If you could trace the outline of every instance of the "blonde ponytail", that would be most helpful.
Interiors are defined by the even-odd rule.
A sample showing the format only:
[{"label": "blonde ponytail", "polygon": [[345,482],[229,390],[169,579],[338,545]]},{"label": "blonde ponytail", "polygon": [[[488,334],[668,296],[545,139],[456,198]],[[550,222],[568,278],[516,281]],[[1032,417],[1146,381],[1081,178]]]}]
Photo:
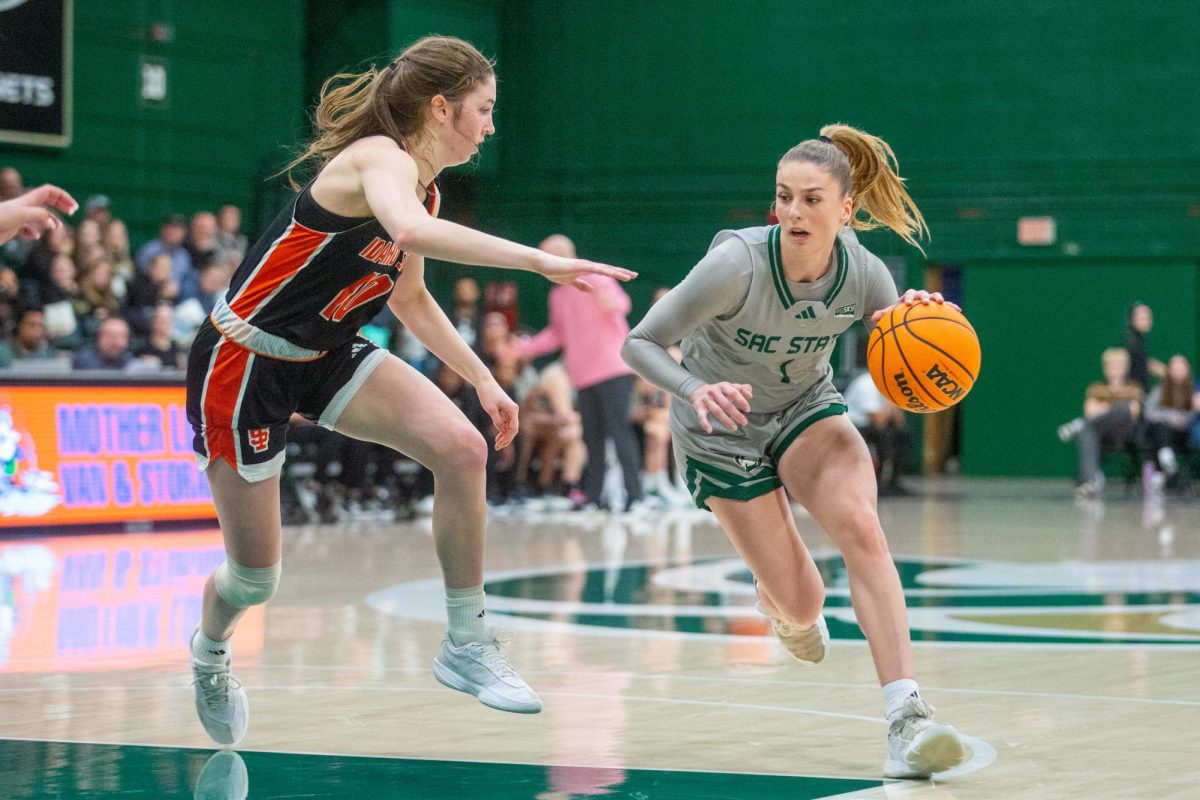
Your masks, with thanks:
[{"label": "blonde ponytail", "polygon": [[828,169],[841,186],[844,193],[854,196],[850,226],[857,230],[868,230],[886,227],[923,252],[918,239],[930,235],[922,214],[908,193],[899,174],[898,162],[890,145],[880,138],[844,124],[832,124],[821,127],[820,138],[801,142],[786,153],[780,161],[807,161]]}]

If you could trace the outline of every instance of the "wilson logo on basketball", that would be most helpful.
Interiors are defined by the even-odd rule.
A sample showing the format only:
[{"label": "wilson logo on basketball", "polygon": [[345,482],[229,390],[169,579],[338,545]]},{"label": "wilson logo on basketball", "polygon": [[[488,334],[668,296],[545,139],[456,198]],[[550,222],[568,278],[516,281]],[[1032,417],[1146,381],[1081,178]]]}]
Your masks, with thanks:
[{"label": "wilson logo on basketball", "polygon": [[926,373],[926,377],[934,381],[935,387],[945,395],[948,399],[956,401],[964,395],[965,391],[951,375],[943,370],[938,363],[934,363]]},{"label": "wilson logo on basketball", "polygon": [[340,322],[352,310],[390,292],[394,284],[393,280],[389,276],[379,273],[373,273],[345,288],[320,312],[320,316],[333,322]]},{"label": "wilson logo on basketball", "polygon": [[259,429],[252,429],[247,432],[248,441],[252,449],[257,453],[265,452],[268,448],[269,444],[269,428],[261,428]]},{"label": "wilson logo on basketball", "polygon": [[375,263],[390,267],[395,266],[402,254],[402,250],[394,243],[376,236],[359,254],[362,258]]},{"label": "wilson logo on basketball", "polygon": [[930,411],[929,407],[918,397],[908,383],[906,374],[902,372],[894,374],[893,378],[900,393],[905,397],[905,404],[910,409],[922,411]]}]

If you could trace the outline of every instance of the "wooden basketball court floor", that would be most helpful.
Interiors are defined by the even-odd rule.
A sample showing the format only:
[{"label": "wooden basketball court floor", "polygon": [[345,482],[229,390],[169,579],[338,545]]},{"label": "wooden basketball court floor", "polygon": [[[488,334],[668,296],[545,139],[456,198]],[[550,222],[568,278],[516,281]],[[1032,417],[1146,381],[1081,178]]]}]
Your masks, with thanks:
[{"label": "wooden basketball court floor", "polygon": [[252,701],[249,733],[235,754],[217,752],[195,719],[183,644],[196,620],[202,579],[223,557],[215,530],[0,539],[0,798],[192,797],[519,798],[898,798],[1195,798],[1200,772],[1200,517],[1194,503],[1115,498],[1104,505],[1076,506],[1066,482],[924,482],[915,497],[882,500],[881,513],[908,595],[919,676],[925,696],[969,738],[967,763],[931,783],[881,780],[887,737],[875,675],[847,599],[845,574],[827,540],[803,515],[798,523],[826,573],[833,650],[825,663],[812,669],[790,662],[754,610],[749,578],[709,514],[685,511],[638,519],[585,515],[495,517],[490,526],[487,585],[491,617],[516,632],[510,657],[546,702],[543,714],[526,716],[496,712],[436,683],[429,669],[443,630],[440,584],[427,522],[302,527],[285,530],[283,584],[271,604],[247,616],[235,643],[235,665]]}]

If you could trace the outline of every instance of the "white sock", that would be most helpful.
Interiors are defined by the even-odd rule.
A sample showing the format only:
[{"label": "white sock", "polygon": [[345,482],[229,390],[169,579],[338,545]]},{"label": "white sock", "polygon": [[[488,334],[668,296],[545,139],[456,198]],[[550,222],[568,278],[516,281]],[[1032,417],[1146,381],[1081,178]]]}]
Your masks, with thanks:
[{"label": "white sock", "polygon": [[192,638],[191,645],[192,657],[197,661],[208,664],[215,664],[228,663],[231,659],[231,638],[223,641],[212,640],[204,634],[202,627],[198,627]]},{"label": "white sock", "polygon": [[887,684],[882,687],[884,698],[886,718],[890,721],[894,721],[899,715],[908,697],[920,697],[917,681],[910,679],[900,679]]},{"label": "white sock", "polygon": [[453,642],[459,646],[474,641],[482,641],[486,636],[486,627],[483,585],[461,589],[445,588],[450,635]]}]

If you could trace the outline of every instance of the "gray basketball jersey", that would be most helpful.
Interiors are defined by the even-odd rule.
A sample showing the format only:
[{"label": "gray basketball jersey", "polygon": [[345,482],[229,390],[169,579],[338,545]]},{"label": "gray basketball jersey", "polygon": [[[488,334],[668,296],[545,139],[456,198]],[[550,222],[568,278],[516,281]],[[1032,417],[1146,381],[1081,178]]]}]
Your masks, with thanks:
[{"label": "gray basketball jersey", "polygon": [[[682,340],[683,366],[706,384],[727,381],[752,385],[751,411],[772,413],[789,405],[816,383],[831,378],[830,356],[839,337],[854,323],[897,301],[896,287],[884,264],[860,245],[852,231],[844,227],[837,237],[833,268],[814,283],[797,283],[786,280],[782,263],[779,226],[720,231],[709,247],[710,252],[720,247],[731,257],[749,260],[749,286],[740,305],[701,324]],[[730,242],[738,239],[743,247]]]}]

